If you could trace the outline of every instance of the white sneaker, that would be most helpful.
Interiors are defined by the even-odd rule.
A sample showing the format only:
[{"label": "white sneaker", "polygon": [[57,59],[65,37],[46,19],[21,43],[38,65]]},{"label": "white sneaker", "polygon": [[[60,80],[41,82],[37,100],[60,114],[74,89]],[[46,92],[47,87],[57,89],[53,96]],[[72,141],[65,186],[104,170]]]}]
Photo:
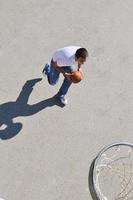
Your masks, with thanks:
[{"label": "white sneaker", "polygon": [[65,97],[61,97],[59,98],[60,100],[63,105],[67,105],[68,103],[67,99]]}]

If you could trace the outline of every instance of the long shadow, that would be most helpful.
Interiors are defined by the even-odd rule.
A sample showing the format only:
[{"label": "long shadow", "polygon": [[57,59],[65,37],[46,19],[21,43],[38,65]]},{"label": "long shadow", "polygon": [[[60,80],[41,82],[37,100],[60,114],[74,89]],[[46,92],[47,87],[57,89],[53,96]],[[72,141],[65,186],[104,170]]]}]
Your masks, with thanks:
[{"label": "long shadow", "polygon": [[42,80],[41,78],[37,78],[37,79],[28,80],[24,85],[16,101],[12,102],[8,102],[0,105],[0,127],[3,125],[7,127],[1,130],[0,128],[0,137],[3,140],[9,139],[15,136],[19,133],[23,126],[22,123],[19,122],[15,123],[13,121],[14,118],[21,116],[29,116],[35,114],[39,112],[47,107],[51,107],[55,105],[62,107],[64,106],[55,98],[57,97],[52,97],[48,99],[41,101],[35,104],[31,105],[28,104],[28,100],[30,95],[33,90],[33,86],[38,82]]}]

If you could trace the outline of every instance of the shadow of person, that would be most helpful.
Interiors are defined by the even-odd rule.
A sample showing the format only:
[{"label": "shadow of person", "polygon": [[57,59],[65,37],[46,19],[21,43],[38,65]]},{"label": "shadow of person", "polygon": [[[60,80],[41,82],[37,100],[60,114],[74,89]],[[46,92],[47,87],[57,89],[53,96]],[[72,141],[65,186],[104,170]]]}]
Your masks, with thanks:
[{"label": "shadow of person", "polygon": [[8,102],[0,105],[0,127],[4,126],[3,125],[7,126],[3,129],[0,128],[0,138],[3,140],[9,139],[15,136],[19,133],[23,126],[22,123],[19,122],[15,123],[13,121],[14,118],[21,116],[29,116],[35,114],[39,112],[47,107],[51,107],[55,105],[62,107],[64,107],[59,101],[56,97],[52,97],[48,99],[44,100],[32,105],[29,105],[28,102],[29,97],[33,89],[33,86],[38,82],[42,80],[41,78],[37,78],[37,79],[28,80],[24,85],[16,101],[14,102]]}]

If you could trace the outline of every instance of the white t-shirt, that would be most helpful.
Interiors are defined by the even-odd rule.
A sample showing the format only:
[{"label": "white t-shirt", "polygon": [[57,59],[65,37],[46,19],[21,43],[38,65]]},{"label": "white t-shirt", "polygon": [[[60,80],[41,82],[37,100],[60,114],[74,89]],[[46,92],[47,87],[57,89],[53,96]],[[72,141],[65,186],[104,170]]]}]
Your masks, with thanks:
[{"label": "white t-shirt", "polygon": [[54,62],[58,62],[57,63],[59,67],[66,66],[71,66],[75,64],[75,54],[77,50],[78,49],[82,47],[76,46],[67,46],[69,47],[65,47],[57,50],[53,55],[53,57],[52,57]]}]

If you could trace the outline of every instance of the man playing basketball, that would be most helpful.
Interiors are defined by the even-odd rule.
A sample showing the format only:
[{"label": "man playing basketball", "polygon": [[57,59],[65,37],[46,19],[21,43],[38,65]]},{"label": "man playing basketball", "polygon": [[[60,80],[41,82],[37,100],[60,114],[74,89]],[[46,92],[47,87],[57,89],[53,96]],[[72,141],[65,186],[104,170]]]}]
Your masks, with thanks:
[{"label": "man playing basketball", "polygon": [[53,54],[51,62],[46,64],[44,68],[42,73],[46,75],[47,75],[48,81],[50,85],[54,85],[58,82],[60,73],[62,73],[64,77],[64,79],[63,83],[60,88],[56,96],[61,102],[64,106],[65,105],[67,104],[67,100],[65,96],[67,93],[69,88],[72,83],[71,78],[71,73],[76,70],[81,72],[81,75],[83,75],[82,69],[81,67],[84,63],[85,62],[87,57],[88,57],[88,51],[84,48],[82,48],[78,46],[70,46],[66,47],[59,49]]}]

